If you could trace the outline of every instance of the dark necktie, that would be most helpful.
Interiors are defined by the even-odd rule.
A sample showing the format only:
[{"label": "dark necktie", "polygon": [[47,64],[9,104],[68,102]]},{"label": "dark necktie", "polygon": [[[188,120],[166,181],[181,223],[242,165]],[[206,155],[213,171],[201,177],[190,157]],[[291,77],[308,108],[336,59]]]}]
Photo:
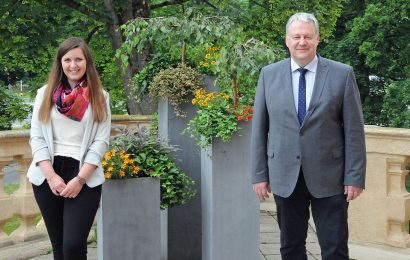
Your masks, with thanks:
[{"label": "dark necktie", "polygon": [[301,125],[303,121],[306,113],[306,85],[305,74],[307,71],[307,69],[301,68],[296,69],[300,72],[299,82],[298,95],[298,116],[299,122]]}]

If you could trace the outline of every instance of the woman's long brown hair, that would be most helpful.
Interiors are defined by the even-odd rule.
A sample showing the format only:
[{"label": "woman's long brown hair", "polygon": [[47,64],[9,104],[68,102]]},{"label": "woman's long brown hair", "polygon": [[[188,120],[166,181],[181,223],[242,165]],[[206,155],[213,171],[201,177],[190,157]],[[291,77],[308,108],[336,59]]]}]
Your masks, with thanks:
[{"label": "woman's long brown hair", "polygon": [[44,98],[39,110],[39,120],[44,123],[50,119],[50,115],[53,104],[52,97],[54,90],[56,89],[60,82],[64,81],[68,82],[67,78],[63,71],[62,64],[62,57],[71,50],[77,48],[81,48],[86,60],[86,72],[87,86],[89,89],[89,96],[93,114],[94,121],[101,122],[107,117],[107,110],[105,98],[103,94],[102,85],[98,73],[96,69],[89,49],[85,41],[78,37],[72,37],[67,39],[62,43],[60,45],[50,73],[47,86],[44,94]]}]

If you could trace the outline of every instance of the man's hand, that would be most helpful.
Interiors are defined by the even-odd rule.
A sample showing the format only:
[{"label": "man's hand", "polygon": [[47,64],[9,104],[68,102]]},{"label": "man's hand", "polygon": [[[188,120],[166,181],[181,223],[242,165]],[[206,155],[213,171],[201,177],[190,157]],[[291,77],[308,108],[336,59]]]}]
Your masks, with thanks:
[{"label": "man's hand", "polygon": [[347,195],[346,201],[349,202],[350,200],[354,200],[356,198],[362,193],[363,189],[358,187],[350,186],[345,186],[344,189],[344,194]]},{"label": "man's hand", "polygon": [[265,199],[269,197],[268,194],[268,192],[271,192],[270,187],[268,183],[269,182],[262,182],[258,183],[254,183],[253,185],[253,189],[254,191],[258,196],[261,202],[265,201]]}]

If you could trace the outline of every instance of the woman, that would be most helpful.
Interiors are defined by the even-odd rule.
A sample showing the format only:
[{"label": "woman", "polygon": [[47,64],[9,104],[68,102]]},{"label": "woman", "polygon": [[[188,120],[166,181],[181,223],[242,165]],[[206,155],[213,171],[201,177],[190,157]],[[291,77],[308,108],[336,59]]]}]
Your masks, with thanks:
[{"label": "woman", "polygon": [[111,120],[108,94],[103,90],[87,44],[81,38],[73,37],[66,40],[60,45],[49,77],[48,84],[38,90],[34,106],[31,125],[30,138],[33,160],[28,172],[28,177],[33,186],[34,195],[43,217],[52,245],[54,259],[76,260],[87,259],[87,246],[86,241],[98,208],[101,194],[101,185],[104,181],[104,177],[101,162],[109,143]]}]

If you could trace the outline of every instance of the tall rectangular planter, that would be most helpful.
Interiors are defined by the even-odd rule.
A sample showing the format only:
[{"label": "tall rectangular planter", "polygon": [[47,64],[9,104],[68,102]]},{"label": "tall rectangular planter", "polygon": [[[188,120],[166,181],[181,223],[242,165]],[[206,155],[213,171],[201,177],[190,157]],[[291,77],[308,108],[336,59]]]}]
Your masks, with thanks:
[{"label": "tall rectangular planter", "polygon": [[138,178],[118,180],[108,180],[103,184],[101,201],[97,219],[98,239],[98,260],[131,260],[135,259],[154,260],[161,260],[161,247],[160,242],[161,238],[160,227],[160,182],[158,178]]},{"label": "tall rectangular planter", "polygon": [[241,137],[236,133],[229,142],[214,141],[210,147],[202,150],[201,154],[202,198],[202,217],[203,249],[202,260],[224,260],[228,259],[243,260],[255,260],[259,259],[259,203],[252,189],[250,173],[250,142],[251,122],[241,124]]},{"label": "tall rectangular planter", "polygon": [[186,113],[186,117],[177,117],[172,106],[167,101],[167,99],[162,99],[158,105],[158,120],[159,134],[164,137],[169,139],[170,143],[178,146],[179,150],[174,154],[177,159],[175,162],[177,166],[196,182],[195,187],[198,194],[184,205],[174,207],[168,209],[168,216],[167,229],[168,233],[167,250],[168,260],[200,260],[202,255],[201,212],[201,201],[200,196],[201,192],[200,155],[200,151],[195,142],[189,135],[182,135],[182,131],[186,128],[188,121],[194,117],[196,111],[195,107],[189,104],[182,105],[181,108]]}]

